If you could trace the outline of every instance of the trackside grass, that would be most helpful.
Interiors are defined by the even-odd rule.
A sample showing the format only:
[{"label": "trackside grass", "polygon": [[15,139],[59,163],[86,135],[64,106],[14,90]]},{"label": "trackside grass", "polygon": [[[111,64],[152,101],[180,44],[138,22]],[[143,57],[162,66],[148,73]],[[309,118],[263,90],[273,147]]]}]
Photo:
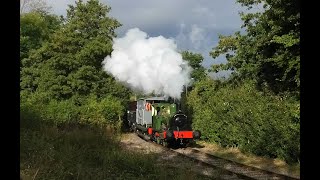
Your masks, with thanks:
[{"label": "trackside grass", "polygon": [[157,154],[144,154],[137,152],[131,152],[121,149],[119,141],[119,135],[110,136],[105,130],[107,129],[93,126],[72,124],[59,127],[48,122],[44,122],[36,118],[32,119],[28,118],[24,119],[22,117],[20,132],[20,175],[23,180],[34,179],[84,179],[82,180],[93,179],[97,180],[104,179],[200,179],[206,178],[191,172],[186,172],[185,170],[172,167],[164,164],[163,166],[155,165]]}]

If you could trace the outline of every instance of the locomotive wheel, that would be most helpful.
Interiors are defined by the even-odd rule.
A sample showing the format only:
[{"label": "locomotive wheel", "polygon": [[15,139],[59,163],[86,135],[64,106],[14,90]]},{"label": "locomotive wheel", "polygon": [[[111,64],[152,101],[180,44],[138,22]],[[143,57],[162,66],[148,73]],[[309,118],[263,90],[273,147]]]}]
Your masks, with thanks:
[{"label": "locomotive wheel", "polygon": [[184,142],[185,143],[181,143],[179,144],[181,148],[186,148],[188,144]]},{"label": "locomotive wheel", "polygon": [[137,130],[135,126],[133,124],[130,129],[131,129],[131,132],[136,132]]}]

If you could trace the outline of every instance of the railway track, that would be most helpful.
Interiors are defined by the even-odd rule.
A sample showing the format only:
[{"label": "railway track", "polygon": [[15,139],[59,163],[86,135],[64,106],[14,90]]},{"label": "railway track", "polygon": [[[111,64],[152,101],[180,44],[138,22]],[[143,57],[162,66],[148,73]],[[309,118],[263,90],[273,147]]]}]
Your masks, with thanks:
[{"label": "railway track", "polygon": [[215,167],[220,168],[235,174],[239,177],[245,179],[267,180],[299,180],[299,178],[289,176],[268,171],[238,163],[233,161],[222,158],[191,148],[187,148],[183,149],[170,149],[182,155],[183,156],[188,157],[212,166],[213,167]]},{"label": "railway track", "polygon": [[153,142],[147,138],[141,137],[145,140],[156,145],[174,153],[179,156],[185,157],[202,164],[203,165],[223,170],[228,177],[222,179],[248,179],[253,180],[251,179],[258,180],[299,180],[300,178],[285,175],[265,170],[250,166],[245,165],[237,162],[212,155],[190,147],[173,149],[174,148],[167,148],[159,144]]}]

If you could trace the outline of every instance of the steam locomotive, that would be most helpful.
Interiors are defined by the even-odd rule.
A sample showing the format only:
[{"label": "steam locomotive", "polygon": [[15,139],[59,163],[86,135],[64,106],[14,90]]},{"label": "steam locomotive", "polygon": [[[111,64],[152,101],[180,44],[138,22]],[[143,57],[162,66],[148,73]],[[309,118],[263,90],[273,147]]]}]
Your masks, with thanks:
[{"label": "steam locomotive", "polygon": [[189,120],[186,115],[179,110],[176,103],[168,101],[163,97],[152,97],[150,98],[140,98],[139,100],[131,102],[129,108],[127,112],[127,120],[130,127],[132,131],[136,132],[139,136],[147,140],[151,140],[157,143],[167,147],[178,146],[176,145],[185,147],[196,139],[200,139],[201,134],[199,130],[194,131],[192,130],[190,118]]}]

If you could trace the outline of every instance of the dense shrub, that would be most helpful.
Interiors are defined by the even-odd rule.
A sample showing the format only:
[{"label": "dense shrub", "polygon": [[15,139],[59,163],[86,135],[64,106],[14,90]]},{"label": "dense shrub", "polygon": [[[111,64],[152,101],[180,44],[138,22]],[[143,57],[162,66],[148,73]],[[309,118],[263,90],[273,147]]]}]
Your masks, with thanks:
[{"label": "dense shrub", "polygon": [[79,115],[79,107],[75,106],[73,102],[71,100],[67,100],[61,101],[53,100],[49,102],[50,103],[46,106],[46,110],[44,111],[46,120],[54,122],[57,124],[70,123],[74,123],[78,121]]},{"label": "dense shrub", "polygon": [[80,116],[80,122],[84,123],[104,125],[109,124],[115,125],[119,124],[124,113],[124,106],[122,105],[120,100],[112,96],[108,96],[100,100],[93,96],[91,96],[91,97],[87,99],[86,104],[81,107]]},{"label": "dense shrub", "polygon": [[102,126],[111,125],[120,126],[122,121],[121,120],[124,113],[124,107],[121,100],[112,96],[108,96],[104,98],[99,99],[95,96],[91,96],[82,99],[82,104],[79,105],[77,99],[73,99],[63,100],[59,101],[54,99],[46,99],[45,93],[35,93],[29,94],[21,93],[20,111],[21,113],[21,123],[28,124],[32,123],[33,119],[40,119],[59,126],[67,124],[87,124],[98,125]]},{"label": "dense shrub", "polygon": [[194,89],[188,96],[187,100],[189,113],[192,111],[193,127],[200,130],[204,136],[207,136],[211,142],[215,142],[225,146],[235,146],[247,152],[251,152],[260,155],[281,158],[289,162],[295,162],[299,160],[300,156],[300,106],[299,101],[288,95],[277,96],[263,92],[257,91],[253,82],[247,82],[239,85],[225,84],[219,84],[211,79],[197,83]]}]

